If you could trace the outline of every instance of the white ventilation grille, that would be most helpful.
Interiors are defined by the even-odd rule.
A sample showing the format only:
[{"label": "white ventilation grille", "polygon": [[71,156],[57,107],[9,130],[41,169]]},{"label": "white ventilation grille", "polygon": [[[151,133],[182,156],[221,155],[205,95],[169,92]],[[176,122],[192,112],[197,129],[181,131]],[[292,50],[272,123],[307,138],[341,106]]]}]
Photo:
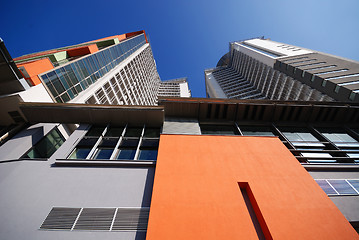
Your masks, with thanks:
[{"label": "white ventilation grille", "polygon": [[66,230],[73,231],[71,230],[94,231],[146,231],[149,213],[149,207],[139,208],[72,208],[54,207],[49,214],[39,229],[48,230]]}]

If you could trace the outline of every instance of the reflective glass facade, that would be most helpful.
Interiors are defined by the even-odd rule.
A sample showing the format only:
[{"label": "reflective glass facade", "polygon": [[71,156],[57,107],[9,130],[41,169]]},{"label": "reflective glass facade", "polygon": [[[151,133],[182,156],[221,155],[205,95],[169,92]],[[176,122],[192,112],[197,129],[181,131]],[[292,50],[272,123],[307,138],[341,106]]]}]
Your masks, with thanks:
[{"label": "reflective glass facade", "polygon": [[76,97],[81,92],[86,89],[107,73],[114,68],[134,52],[146,43],[146,40],[144,34],[132,38],[80,59],[76,61],[73,61],[66,65],[41,75],[40,76],[57,102],[67,102]]}]

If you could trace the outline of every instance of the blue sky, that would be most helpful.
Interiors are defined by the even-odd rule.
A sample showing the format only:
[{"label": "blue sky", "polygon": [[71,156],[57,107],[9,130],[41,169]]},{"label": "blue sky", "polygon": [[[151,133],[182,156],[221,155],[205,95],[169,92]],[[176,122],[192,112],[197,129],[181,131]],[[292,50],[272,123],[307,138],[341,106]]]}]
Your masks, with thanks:
[{"label": "blue sky", "polygon": [[11,55],[15,57],[30,53],[79,43],[104,37],[144,29],[148,34],[161,79],[164,80],[187,76],[194,97],[205,97],[204,69],[215,67],[221,56],[227,52],[229,42],[259,36],[264,36],[276,41],[308,48],[332,54],[359,61],[359,0],[303,0],[299,1],[283,0],[260,0],[214,1],[206,0],[158,1],[152,0],[142,1],[119,1],[111,0],[95,1],[91,0],[85,1],[50,1],[46,0],[32,1],[21,1],[2,1],[0,12],[0,36],[4,41]]}]

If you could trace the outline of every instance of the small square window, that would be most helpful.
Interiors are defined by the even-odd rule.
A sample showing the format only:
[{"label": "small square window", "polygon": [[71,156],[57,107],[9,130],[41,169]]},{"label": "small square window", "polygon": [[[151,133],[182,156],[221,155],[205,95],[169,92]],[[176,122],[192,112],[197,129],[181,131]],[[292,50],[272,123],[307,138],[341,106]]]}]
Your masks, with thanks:
[{"label": "small square window", "polygon": [[142,128],[138,128],[128,127],[126,130],[125,137],[140,137],[142,133]]},{"label": "small square window", "polygon": [[117,157],[117,159],[126,160],[133,160],[135,156],[136,152],[136,149],[134,148],[123,148],[125,149],[120,149],[120,151]]},{"label": "small square window", "polygon": [[81,148],[76,148],[72,154],[70,155],[69,159],[86,159],[87,155],[90,153],[91,149],[92,148],[85,148],[79,147]]},{"label": "small square window", "polygon": [[322,87],[325,87],[327,82],[328,81],[324,79],[322,83]]},{"label": "small square window", "polygon": [[117,137],[121,136],[123,131],[123,127],[112,127],[108,129],[105,135],[105,136],[112,137]]},{"label": "small square window", "polygon": [[157,155],[158,151],[156,150],[152,150],[142,149],[141,151],[140,149],[139,160],[155,160],[157,159]]},{"label": "small square window", "polygon": [[334,90],[335,93],[338,93],[340,89],[340,87],[341,86],[337,85]]},{"label": "small square window", "polygon": [[86,136],[101,136],[103,131],[104,131],[104,127],[98,127],[94,126],[87,132]]},{"label": "small square window", "polygon": [[121,147],[137,147],[138,143],[139,143],[139,139],[137,138],[124,138],[120,144]]},{"label": "small square window", "polygon": [[94,159],[110,159],[111,156],[113,151],[113,148],[99,148],[97,151],[96,155],[95,155]]},{"label": "small square window", "polygon": [[144,137],[152,138],[156,138],[160,137],[160,128],[145,128]]}]

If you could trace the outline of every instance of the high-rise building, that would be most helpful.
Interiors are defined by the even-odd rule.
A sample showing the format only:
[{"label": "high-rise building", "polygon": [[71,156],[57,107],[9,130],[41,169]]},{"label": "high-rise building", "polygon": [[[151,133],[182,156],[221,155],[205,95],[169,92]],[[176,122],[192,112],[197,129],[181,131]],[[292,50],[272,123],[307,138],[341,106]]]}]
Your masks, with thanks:
[{"label": "high-rise building", "polygon": [[174,79],[161,82],[158,94],[159,97],[191,97],[191,92],[188,87],[188,85],[187,78],[177,78],[179,79]]},{"label": "high-rise building", "polygon": [[248,99],[258,99],[320,101],[342,101],[359,102],[359,63],[354,61],[307,49],[277,42],[268,39],[258,38],[234,42],[230,42],[230,51],[222,57],[218,63],[216,68],[205,70],[207,96],[221,98]]},{"label": "high-rise building", "polygon": [[[144,31],[140,31],[108,37],[84,43],[26,55],[13,59],[30,87],[39,85],[44,88],[54,102],[63,102],[97,104],[134,105],[157,105],[157,96],[161,82],[156,66],[151,48]],[[182,79],[181,86],[186,86],[188,91],[188,84],[186,79]],[[161,94],[167,88],[162,88]]]}]

